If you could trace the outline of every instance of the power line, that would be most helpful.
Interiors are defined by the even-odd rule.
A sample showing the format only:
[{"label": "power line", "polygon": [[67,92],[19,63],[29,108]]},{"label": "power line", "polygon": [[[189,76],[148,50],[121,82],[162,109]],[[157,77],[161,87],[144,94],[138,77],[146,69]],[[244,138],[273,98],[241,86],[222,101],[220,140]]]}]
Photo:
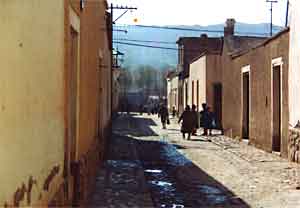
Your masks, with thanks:
[{"label": "power line", "polygon": [[148,45],[140,44],[131,43],[116,41],[113,42],[119,44],[124,45],[135,46],[140,47],[151,48],[162,49],[169,50],[178,51],[178,48],[163,47],[159,46]]},{"label": "power line", "polygon": [[[171,30],[186,31],[200,32],[215,33],[222,33],[223,35],[224,31],[222,30],[217,30],[199,29],[187,28],[175,27],[163,26],[159,26],[141,25],[118,25],[116,26],[123,27],[131,27],[144,28],[161,29]],[[267,33],[259,33],[243,31],[244,32],[238,31],[236,31],[237,34],[254,35],[262,36],[266,36],[269,34]]]},{"label": "power line", "polygon": [[[121,45],[124,45],[140,47],[148,48],[159,49],[170,50],[174,51],[178,51],[179,49],[177,48],[165,47],[150,45],[141,44],[131,43],[125,42],[115,41],[113,42]],[[184,49],[185,52],[191,54],[200,54],[200,50],[194,49]]]},{"label": "power line", "polygon": [[165,44],[170,44],[174,45],[177,43],[175,42],[160,41],[150,40],[144,40],[128,39],[121,38],[117,39],[112,39],[115,41],[124,41],[135,42],[146,43],[150,43]]}]

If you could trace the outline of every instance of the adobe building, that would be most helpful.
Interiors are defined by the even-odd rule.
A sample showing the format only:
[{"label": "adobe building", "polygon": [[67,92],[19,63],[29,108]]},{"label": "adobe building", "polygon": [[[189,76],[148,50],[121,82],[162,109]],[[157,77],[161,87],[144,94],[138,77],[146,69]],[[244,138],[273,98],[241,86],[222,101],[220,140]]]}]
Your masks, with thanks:
[{"label": "adobe building", "polygon": [[[202,111],[202,104],[207,102],[207,104],[215,114],[219,129],[220,127],[221,129],[222,109],[222,66],[221,62],[223,42],[223,38],[212,38],[215,43],[214,47],[209,48],[199,56],[192,60],[190,64],[190,71],[188,81],[188,97],[187,104],[192,106],[193,104],[197,106],[198,111]],[[210,40],[211,38],[206,37]]]},{"label": "adobe building", "polygon": [[[287,29],[266,40],[260,38],[236,37],[231,33],[227,34],[224,39],[223,58],[223,125],[225,134],[232,137],[237,137],[243,139],[248,139],[249,143],[269,152],[280,152],[282,156],[286,157],[288,152],[287,148],[289,119],[288,98],[288,79],[289,45],[289,30]],[[227,28],[233,26],[232,22],[227,23]],[[240,46],[235,51],[235,44]]]},{"label": "adobe building", "polygon": [[300,110],[299,106],[300,104],[299,100],[300,94],[300,73],[299,69],[300,65],[300,30],[299,32],[300,24],[300,2],[296,0],[290,0],[289,3],[290,4],[289,11],[290,40],[289,66],[289,130],[290,130],[288,150],[289,150],[288,156],[290,160],[300,163],[300,133],[299,129],[300,125]]},{"label": "adobe building", "polygon": [[178,75],[176,71],[173,71],[169,72],[166,79],[167,79],[167,100],[168,106],[167,106],[169,110],[172,110],[174,106],[177,112],[178,108]]},{"label": "adobe building", "polygon": [[10,0],[0,2],[0,20],[1,34],[0,43],[1,47],[0,54],[2,66],[2,73],[0,85],[1,101],[1,120],[0,124],[1,148],[0,155],[2,167],[0,174],[0,206],[37,206],[41,207],[52,206],[67,206],[84,204],[94,184],[96,169],[103,155],[105,141],[110,123],[111,105],[110,101],[111,91],[111,48],[109,28],[110,18],[106,12],[107,6],[106,1],[100,0],[87,1],[55,0],[48,1],[34,0]]},{"label": "adobe building", "polygon": [[179,112],[182,113],[184,109],[188,102],[188,94],[189,96],[188,88],[189,90],[188,83],[188,79],[190,71],[190,62],[203,53],[209,49],[212,50],[216,50],[220,47],[219,43],[220,39],[218,38],[208,38],[206,34],[200,36],[202,37],[180,37],[176,43],[178,44],[178,62],[177,71],[179,75],[178,92],[178,102]]}]

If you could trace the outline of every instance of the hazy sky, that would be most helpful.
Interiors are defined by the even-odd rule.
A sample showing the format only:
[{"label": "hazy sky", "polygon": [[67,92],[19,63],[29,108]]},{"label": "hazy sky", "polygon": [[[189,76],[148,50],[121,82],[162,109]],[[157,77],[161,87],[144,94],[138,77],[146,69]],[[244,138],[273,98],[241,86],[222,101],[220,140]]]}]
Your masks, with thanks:
[{"label": "hazy sky", "polygon": [[[257,23],[270,22],[270,4],[265,2],[267,0],[108,0],[109,5],[110,4],[139,7],[137,11],[129,12],[116,22],[119,24],[134,24],[157,25],[177,25],[181,24],[186,25],[192,25],[196,24],[205,26],[206,25],[224,23],[227,18],[235,18],[238,22],[253,23]],[[287,0],[278,0],[278,3],[274,4],[273,11],[273,23],[279,25],[284,25],[285,21],[286,4]],[[115,18],[121,14],[120,11],[114,10]],[[134,23],[134,18],[138,18],[138,23]]]}]

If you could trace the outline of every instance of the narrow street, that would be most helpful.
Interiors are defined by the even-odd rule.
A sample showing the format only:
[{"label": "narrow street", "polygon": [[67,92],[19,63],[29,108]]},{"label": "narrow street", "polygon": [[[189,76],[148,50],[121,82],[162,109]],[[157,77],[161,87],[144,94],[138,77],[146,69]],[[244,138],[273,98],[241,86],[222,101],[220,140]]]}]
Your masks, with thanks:
[{"label": "narrow street", "polygon": [[129,115],[120,115],[113,125],[113,134],[106,160],[105,167],[100,168],[97,179],[95,192],[89,200],[90,207],[171,207],[175,208],[190,207],[228,207],[232,208],[255,207],[268,207],[289,208],[300,207],[300,185],[299,181],[300,165],[290,163],[276,155],[264,152],[243,142],[238,142],[220,135],[210,137],[194,136],[191,141],[182,140],[177,119],[171,119],[171,123],[167,130],[163,130],[156,115],[150,116],[133,114]]}]

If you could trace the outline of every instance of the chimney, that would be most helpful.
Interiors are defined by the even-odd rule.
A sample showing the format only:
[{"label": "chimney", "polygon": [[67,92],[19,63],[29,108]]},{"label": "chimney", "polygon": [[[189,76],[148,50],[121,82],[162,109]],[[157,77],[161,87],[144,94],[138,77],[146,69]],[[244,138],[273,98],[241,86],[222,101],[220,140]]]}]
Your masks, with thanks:
[{"label": "chimney", "polygon": [[235,23],[236,23],[235,19],[231,18],[233,19],[227,19],[226,24],[224,28],[224,37],[228,36],[232,36],[234,35]]},{"label": "chimney", "polygon": [[202,33],[200,37],[203,39],[207,39],[208,37],[209,36],[205,33],[203,33],[203,35]]}]

